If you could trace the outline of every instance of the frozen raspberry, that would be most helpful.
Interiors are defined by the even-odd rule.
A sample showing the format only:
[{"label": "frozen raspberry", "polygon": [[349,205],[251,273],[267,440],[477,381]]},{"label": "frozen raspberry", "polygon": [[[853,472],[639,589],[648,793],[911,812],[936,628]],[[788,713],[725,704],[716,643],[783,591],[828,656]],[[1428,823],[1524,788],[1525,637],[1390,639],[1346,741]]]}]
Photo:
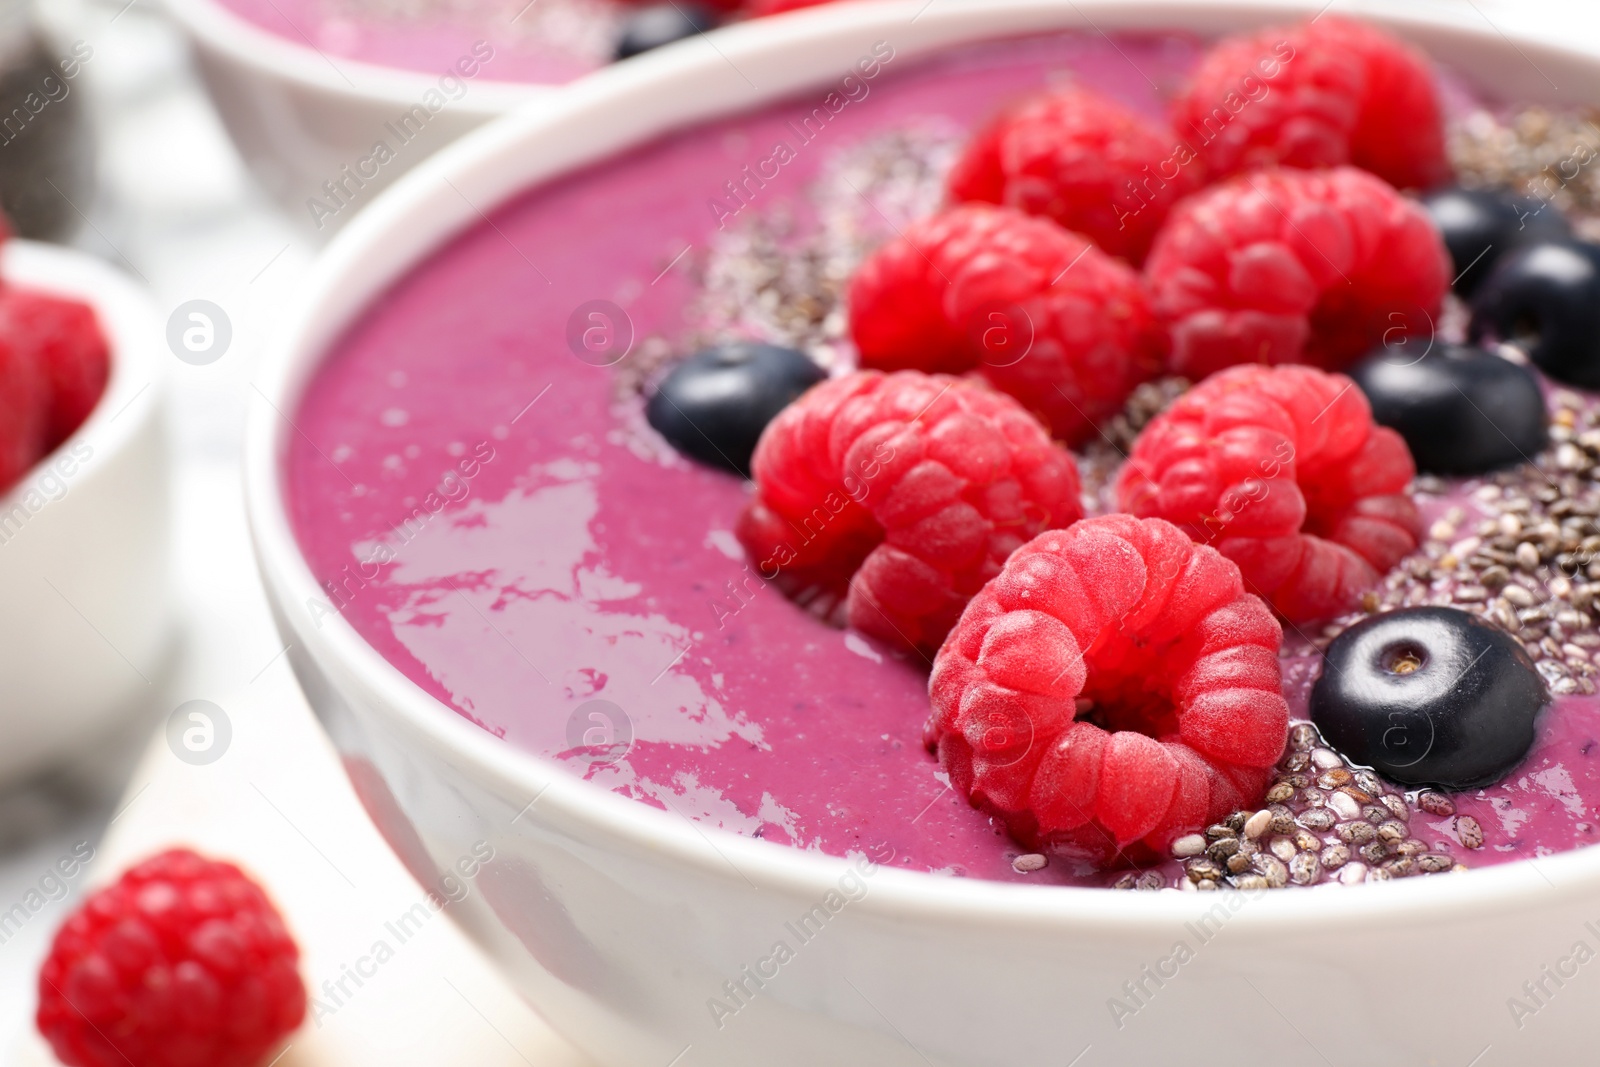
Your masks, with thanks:
[{"label": "frozen raspberry", "polygon": [[1080,237],[1046,220],[983,204],[966,204],[919,221],[866,259],[852,280],[848,295],[851,331],[863,366],[887,370],[911,368],[935,374],[974,371],[1045,419],[1054,435],[1072,445],[1090,436],[1099,422],[1120,411],[1130,391],[1159,370],[1160,341],[1139,276]]},{"label": "frozen raspberry", "polygon": [[1441,106],[1433,70],[1425,56],[1375,28],[1331,15],[1306,23],[1223,40],[1206,55],[1174,110],[1178,135],[1197,148],[1215,175],[1223,175],[1271,164],[1313,168],[1349,164],[1368,170],[1398,187],[1426,188],[1448,181],[1451,171],[1446,152]]},{"label": "frozen raspberry", "polygon": [[997,203],[1052,220],[1093,240],[1104,252],[1140,263],[1172,204],[1203,185],[1203,164],[1165,128],[1096,93],[1073,86],[1039,93],[1004,112],[971,141],[950,175],[948,186],[952,200]]},{"label": "frozen raspberry", "polygon": [[820,384],[778,415],[762,436],[752,463],[758,492],[741,517],[737,533],[763,577],[812,610],[895,644],[932,655],[972,595],[994,576],[1013,550],[1043,530],[1069,524],[1082,515],[1078,474],[1071,456],[1051,442],[1043,427],[1013,400],[974,381],[905,371],[890,375],[866,370]]},{"label": "frozen raspberry", "polygon": [[1404,440],[1391,429],[1373,424],[1367,399],[1349,378],[1304,367],[1240,366],[1216,374],[1186,394],[1144,428],[1117,480],[1117,506],[1136,515],[1160,517],[1180,525],[1199,542],[1211,544],[1239,566],[1247,586],[1294,624],[1327,617],[1352,607],[1362,591],[1417,546],[1421,522],[1407,488],[1416,471]]},{"label": "frozen raspberry", "polygon": [[1423,209],[1365,171],[1344,167],[1328,171],[1276,170],[1244,175],[1187,199],[1172,212],[1145,265],[1154,310],[1169,329],[1170,369],[1195,381],[1222,367],[1240,363],[1307,362],[1333,370],[1343,367],[1384,340],[1395,341],[1408,334],[1430,337],[1450,278],[1448,251]]},{"label": "frozen raspberry", "polygon": [[936,658],[930,685],[932,712],[924,737],[957,787],[976,805],[997,813],[1022,843],[1074,853],[1102,864],[1160,857],[1177,837],[1242,806],[1256,804],[1285,743],[1288,718],[1278,659],[1282,633],[1266,604],[1244,591],[1237,566],[1167,522],[1115,513],[1042,534],[1013,554],[1000,574],[973,598]]},{"label": "frozen raspberry", "polygon": [[37,1026],[66,1067],[261,1067],[270,1052],[303,1021],[307,999],[297,969],[299,953],[278,912],[260,888],[232,864],[209,861],[186,849],[163,852],[130,869],[114,884],[94,894],[60,929],[40,973]]},{"label": "frozen raspberry", "polygon": [[41,370],[50,396],[43,449],[53,450],[83,423],[103,395],[110,373],[109,347],[94,310],[88,304],[35,291],[10,288],[0,291],[0,334]]}]

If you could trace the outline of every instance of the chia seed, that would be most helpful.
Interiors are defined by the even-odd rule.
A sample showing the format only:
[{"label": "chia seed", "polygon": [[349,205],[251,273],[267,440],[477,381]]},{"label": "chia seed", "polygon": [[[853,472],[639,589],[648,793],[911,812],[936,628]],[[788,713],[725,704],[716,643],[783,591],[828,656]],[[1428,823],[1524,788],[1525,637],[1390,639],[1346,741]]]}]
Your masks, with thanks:
[{"label": "chia seed", "polygon": [[1311,809],[1298,815],[1299,821],[1306,829],[1319,832],[1328,830],[1333,828],[1337,821],[1333,813],[1325,809]]},{"label": "chia seed", "polygon": [[1423,791],[1418,798],[1418,804],[1425,811],[1436,816],[1446,816],[1453,815],[1455,811],[1454,803],[1445,795],[1431,791]]}]

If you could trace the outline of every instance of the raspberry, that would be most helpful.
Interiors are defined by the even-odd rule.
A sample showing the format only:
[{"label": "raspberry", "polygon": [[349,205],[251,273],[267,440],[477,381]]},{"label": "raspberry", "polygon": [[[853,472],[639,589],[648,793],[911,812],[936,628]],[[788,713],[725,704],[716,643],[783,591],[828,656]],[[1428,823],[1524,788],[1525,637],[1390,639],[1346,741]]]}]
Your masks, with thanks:
[{"label": "raspberry", "polygon": [[44,454],[50,404],[49,385],[38,362],[27,351],[4,332],[0,332],[0,492],[4,492],[20,480]]},{"label": "raspberry", "polygon": [[1114,513],[1042,534],[1013,554],[1001,573],[974,597],[936,658],[930,685],[932,712],[924,737],[957,787],[976,805],[997,813],[1022,843],[1066,852],[1103,864],[1163,857],[1175,838],[1242,806],[1256,804],[1286,741],[1288,715],[1277,657],[1283,633],[1267,606],[1243,589],[1238,567],[1168,522]]},{"label": "raspberry", "polygon": [[110,351],[94,310],[88,304],[35,291],[10,288],[0,291],[0,334],[16,346],[23,356],[41,369],[50,397],[43,446],[45,451],[52,450],[72,434],[87,418],[103,394],[110,374]]},{"label": "raspberry", "polygon": [[1202,167],[1191,149],[1181,148],[1171,132],[1099,94],[1072,86],[1037,94],[1008,109],[970,142],[948,178],[949,194],[954,201],[979,201],[1010,206],[1031,215],[1046,217],[1093,240],[1104,252],[1140,263],[1172,204],[1203,185]]},{"label": "raspberry", "polygon": [[983,204],[966,204],[919,221],[866,259],[852,280],[848,296],[851,331],[863,366],[887,370],[912,368],[937,374],[974,371],[1040,415],[1057,437],[1073,445],[1092,435],[1097,424],[1120,411],[1130,391],[1160,369],[1159,338],[1139,276],[1080,237],[1046,220]]},{"label": "raspberry", "polygon": [[1144,429],[1117,480],[1117,506],[1139,516],[1158,516],[1180,525],[1197,540],[1212,545],[1238,565],[1247,584],[1293,624],[1331,616],[1352,606],[1360,593],[1417,546],[1421,521],[1406,488],[1416,472],[1404,440],[1391,429],[1373,424],[1367,399],[1349,378],[1304,367],[1239,366],[1216,374],[1186,394]]},{"label": "raspberry", "polygon": [[1239,363],[1307,362],[1330,369],[1339,369],[1381,342],[1407,334],[1430,334],[1450,280],[1449,257],[1442,240],[1423,209],[1368,173],[1345,166],[1328,171],[1277,170],[1244,175],[1188,199],[1172,212],[1146,263],[1146,275],[1156,313],[1170,330],[1169,368],[1196,381],[1221,367]]},{"label": "raspberry", "polygon": [[1043,530],[1071,523],[1082,515],[1076,464],[1015,401],[974,381],[905,371],[890,375],[868,370],[819,384],[777,416],[760,439],[752,465],[758,492],[739,520],[738,535],[763,576],[816,613],[931,656],[974,593],[993,577],[1013,550]]},{"label": "raspberry", "polygon": [[1174,111],[1179,135],[1190,138],[1216,176],[1274,164],[1313,168],[1350,164],[1368,170],[1396,186],[1426,188],[1445,183],[1450,176],[1439,95],[1432,67],[1424,55],[1373,27],[1330,15],[1299,26],[1274,28],[1221,41],[1204,57]]},{"label": "raspberry", "polygon": [[209,861],[183,848],[158,854],[127,871],[116,883],[94,894],[60,929],[40,973],[37,1026],[66,1067],[259,1067],[268,1053],[303,1021],[307,999],[297,969],[299,953],[278,912],[260,888],[231,863]]}]

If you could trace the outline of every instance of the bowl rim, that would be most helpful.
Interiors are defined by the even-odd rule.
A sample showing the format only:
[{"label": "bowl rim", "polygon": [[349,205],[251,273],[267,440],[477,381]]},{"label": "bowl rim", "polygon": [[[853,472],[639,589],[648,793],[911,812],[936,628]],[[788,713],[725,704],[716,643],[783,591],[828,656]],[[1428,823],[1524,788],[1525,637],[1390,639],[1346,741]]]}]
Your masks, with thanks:
[{"label": "bowl rim", "polygon": [[0,516],[10,512],[33,487],[42,472],[81,443],[90,443],[96,454],[84,462],[92,467],[127,445],[142,430],[145,412],[159,403],[167,369],[160,358],[156,340],[162,333],[150,295],[126,274],[91,254],[61,246],[12,237],[0,249],[0,283],[82,301],[93,307],[110,347],[110,374],[103,394],[90,413],[65,441],[37,460],[20,479],[0,496]]},{"label": "bowl rim", "polygon": [[[309,43],[299,44],[253,23],[214,0],[165,0],[166,9],[195,42],[228,58],[229,62],[282,81],[301,85],[313,90],[361,104],[403,107],[414,104],[429,90],[437,89],[438,75],[340,56],[337,66],[322,52]],[[449,105],[455,113],[489,119],[560,89],[564,83],[517,82],[491,78],[474,78],[472,91]]]},{"label": "bowl rim", "polygon": [[[359,691],[385,731],[411,740],[505,795],[527,797],[551,815],[720,881],[799,896],[816,896],[835,886],[853,860],[752,839],[620,796],[492,736],[413,683],[336,613],[313,626],[303,606],[324,595],[296,543],[289,517],[282,457],[301,392],[344,327],[417,262],[519,192],[673,128],[659,118],[665,110],[685,126],[752,109],[845,72],[831,62],[884,32],[915,27],[912,56],[967,41],[1063,30],[1166,28],[1204,33],[1232,29],[1227,21],[1267,23],[1327,10],[1318,0],[938,0],[883,0],[807,10],[716,31],[713,51],[674,46],[584,78],[544,104],[483,127],[430,158],[377,197],[326,247],[264,351],[245,431],[244,481],[250,526],[262,574],[288,640]],[[1600,887],[1600,846],[1587,846],[1436,879],[1398,879],[1381,891],[1247,892],[1252,904],[1230,920],[1230,935],[1247,942],[1292,932],[1335,935],[1344,924],[1413,925],[1551,906]],[[949,877],[883,866],[873,876],[872,891],[853,907],[899,921],[920,920],[993,930],[1117,931],[1169,936],[1176,925],[1209,914],[1226,893],[1118,893],[1090,887],[1032,885]],[[1538,54],[1600,70],[1600,50],[1485,25],[1474,10],[1382,10],[1363,6],[1360,15],[1390,27]],[[726,69],[744,60],[769,86],[732,101],[705,102],[703,88],[718,81],[739,88]],[[664,85],[694,97],[673,112]]]}]

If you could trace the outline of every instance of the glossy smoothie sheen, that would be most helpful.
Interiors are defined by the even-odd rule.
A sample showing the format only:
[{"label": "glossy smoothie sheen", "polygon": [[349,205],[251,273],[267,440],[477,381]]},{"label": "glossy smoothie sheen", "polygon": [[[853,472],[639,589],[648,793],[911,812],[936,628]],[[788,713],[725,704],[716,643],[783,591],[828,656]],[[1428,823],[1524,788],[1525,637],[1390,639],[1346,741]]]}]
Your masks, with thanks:
[{"label": "glossy smoothie sheen", "polygon": [[[865,139],[923,123],[969,130],[1012,97],[1067,75],[1153,114],[1202,47],[1190,38],[1061,36],[964,48],[931,61],[907,61],[882,44],[851,81],[758,113],[672,136],[511,201],[411,272],[363,314],[333,348],[298,413],[288,461],[290,505],[299,540],[329,599],[305,607],[317,616],[339,611],[386,658],[445,705],[512,743],[617,792],[709,825],[833,855],[860,853],[910,869],[1000,879],[1106,884],[1109,877],[1057,863],[1024,875],[1011,862],[1023,849],[949,787],[919,738],[928,713],[926,662],[818,622],[761,580],[731,532],[750,490],[741,480],[679,458],[645,427],[640,398],[618,384],[656,336],[683,353],[697,288],[687,262],[740,213],[790,208],[803,226],[816,215],[807,197],[830,158]],[[1452,854],[1472,866],[1586,844],[1600,791],[1600,753],[1594,752],[1595,697],[1568,697],[1543,715],[1533,753],[1505,783],[1455,800],[1484,825],[1486,847]],[[1306,653],[1285,661],[1290,707],[1301,717],[1317,659]],[[1431,842],[1454,840],[1452,821],[1416,813],[1413,832]],[[611,367],[631,334],[593,301],[620,304],[631,322],[632,351]],[[1424,499],[1429,521],[1463,495]]]}]

